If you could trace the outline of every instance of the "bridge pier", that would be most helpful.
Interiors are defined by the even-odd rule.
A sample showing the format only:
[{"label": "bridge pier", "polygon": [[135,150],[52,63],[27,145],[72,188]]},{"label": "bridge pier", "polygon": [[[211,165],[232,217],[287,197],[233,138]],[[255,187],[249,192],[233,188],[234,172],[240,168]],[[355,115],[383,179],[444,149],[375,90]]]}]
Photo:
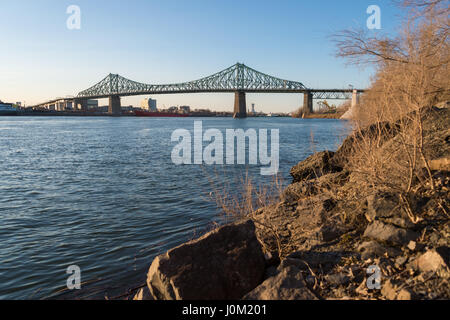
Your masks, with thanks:
[{"label": "bridge pier", "polygon": [[87,111],[88,109],[88,100],[86,99],[74,99],[73,108],[75,110]]},{"label": "bridge pier", "polygon": [[110,96],[109,99],[108,114],[116,116],[120,116],[121,114],[121,105],[120,96],[116,96]]},{"label": "bridge pier", "polygon": [[303,106],[303,113],[305,114],[309,114],[313,113],[313,96],[311,92],[310,91],[306,91],[303,95],[304,95]]},{"label": "bridge pier", "polygon": [[247,117],[246,100],[246,93],[243,91],[236,91],[235,94],[234,114],[233,118],[245,118]]},{"label": "bridge pier", "polygon": [[357,107],[356,106],[359,102],[359,95],[358,90],[354,89],[352,95],[351,108]]}]

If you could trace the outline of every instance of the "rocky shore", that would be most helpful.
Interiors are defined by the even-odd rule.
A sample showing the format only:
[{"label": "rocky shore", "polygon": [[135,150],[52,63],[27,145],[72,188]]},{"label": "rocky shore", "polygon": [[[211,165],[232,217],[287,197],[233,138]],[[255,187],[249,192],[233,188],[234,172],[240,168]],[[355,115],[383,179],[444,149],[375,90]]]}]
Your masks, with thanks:
[{"label": "rocky shore", "polygon": [[[418,183],[414,198],[408,199],[408,211],[402,204],[402,198],[397,194],[363,187],[367,184],[349,165],[353,145],[365,135],[348,137],[337,152],[326,151],[315,154],[291,169],[293,181],[282,193],[278,202],[211,232],[196,240],[186,243],[155,258],[148,271],[147,285],[136,294],[134,300],[212,300],[244,299],[251,300],[382,299],[391,300],[430,299],[450,299],[449,275],[450,237],[449,211],[450,203],[450,110],[445,107],[431,109],[424,117],[424,139],[434,183],[430,189]],[[386,123],[380,140],[381,150],[388,157],[398,141],[396,124]],[[369,134],[374,128],[368,127],[364,133]]]}]

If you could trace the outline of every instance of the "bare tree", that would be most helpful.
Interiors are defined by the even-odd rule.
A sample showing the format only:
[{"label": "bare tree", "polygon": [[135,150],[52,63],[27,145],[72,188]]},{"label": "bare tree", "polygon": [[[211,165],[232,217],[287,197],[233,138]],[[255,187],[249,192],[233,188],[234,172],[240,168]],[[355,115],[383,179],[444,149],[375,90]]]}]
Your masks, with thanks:
[{"label": "bare tree", "polygon": [[[411,220],[418,222],[408,205],[407,197],[413,190],[413,182],[421,179],[422,167],[428,174],[428,179],[422,183],[427,183],[434,190],[434,183],[424,142],[424,130],[423,121],[424,113],[439,101],[449,100],[450,92],[450,81],[449,58],[450,54],[449,35],[449,14],[448,1],[438,0],[405,0],[397,3],[408,10],[399,35],[395,37],[371,33],[363,29],[342,31],[333,36],[338,49],[337,56],[344,58],[351,64],[376,66],[376,71],[371,88],[363,97],[360,105],[354,114],[360,132],[358,142],[353,153],[353,168],[367,179],[370,189],[387,189],[398,194]],[[380,140],[386,127],[382,124],[386,121],[397,124],[399,129],[396,137],[390,146],[380,147]],[[362,127],[375,123],[376,129],[372,135],[363,135]],[[386,148],[391,148],[387,157]]]}]

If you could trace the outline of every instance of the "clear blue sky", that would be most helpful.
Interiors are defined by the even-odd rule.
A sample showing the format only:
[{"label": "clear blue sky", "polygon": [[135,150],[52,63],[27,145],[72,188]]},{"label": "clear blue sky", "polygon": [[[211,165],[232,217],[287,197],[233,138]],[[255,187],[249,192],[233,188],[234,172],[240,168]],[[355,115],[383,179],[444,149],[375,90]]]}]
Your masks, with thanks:
[{"label": "clear blue sky", "polygon": [[[217,72],[238,62],[242,62],[262,72],[286,79],[303,82],[309,88],[347,88],[349,84],[363,88],[369,84],[372,71],[346,66],[344,61],[334,57],[335,49],[328,36],[344,28],[366,25],[368,5],[375,4],[381,7],[382,19],[382,32],[393,33],[397,29],[400,11],[387,0],[318,0],[314,1],[294,0],[265,1],[261,0],[132,0],[128,1],[104,0],[0,0],[0,7],[0,62],[0,99],[8,102],[25,101],[28,105],[59,96],[74,95],[101,80],[109,73],[118,73],[132,80],[153,84],[191,81]],[[230,110],[233,104],[233,96],[229,94],[156,95],[158,107],[187,104],[196,107],[206,107],[218,110]],[[255,103],[258,111],[291,111],[301,105],[301,95],[248,94],[247,104]],[[67,7],[73,4],[81,8],[81,30],[70,30],[66,28]],[[139,104],[143,96],[123,99],[122,105]]]}]

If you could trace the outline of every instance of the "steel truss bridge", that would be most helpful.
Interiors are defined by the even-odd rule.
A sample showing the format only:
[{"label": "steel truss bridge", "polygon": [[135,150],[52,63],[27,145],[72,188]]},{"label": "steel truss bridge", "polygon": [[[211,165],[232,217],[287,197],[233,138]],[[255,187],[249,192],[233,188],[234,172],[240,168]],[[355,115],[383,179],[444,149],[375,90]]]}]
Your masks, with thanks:
[{"label": "steel truss bridge", "polygon": [[[284,80],[262,73],[238,62],[231,67],[207,77],[194,81],[172,84],[155,85],[142,83],[130,80],[117,74],[110,74],[92,87],[81,92],[73,99],[77,108],[87,109],[87,99],[109,98],[109,114],[120,114],[120,97],[140,95],[199,93],[215,93],[228,92],[235,93],[234,115],[239,118],[246,117],[247,113],[245,93],[300,93],[304,95],[303,106],[306,112],[313,112],[312,103],[313,99],[356,99],[356,96],[365,90],[341,89],[310,89],[300,82]],[[38,105],[40,106],[55,103],[58,99]]]}]

